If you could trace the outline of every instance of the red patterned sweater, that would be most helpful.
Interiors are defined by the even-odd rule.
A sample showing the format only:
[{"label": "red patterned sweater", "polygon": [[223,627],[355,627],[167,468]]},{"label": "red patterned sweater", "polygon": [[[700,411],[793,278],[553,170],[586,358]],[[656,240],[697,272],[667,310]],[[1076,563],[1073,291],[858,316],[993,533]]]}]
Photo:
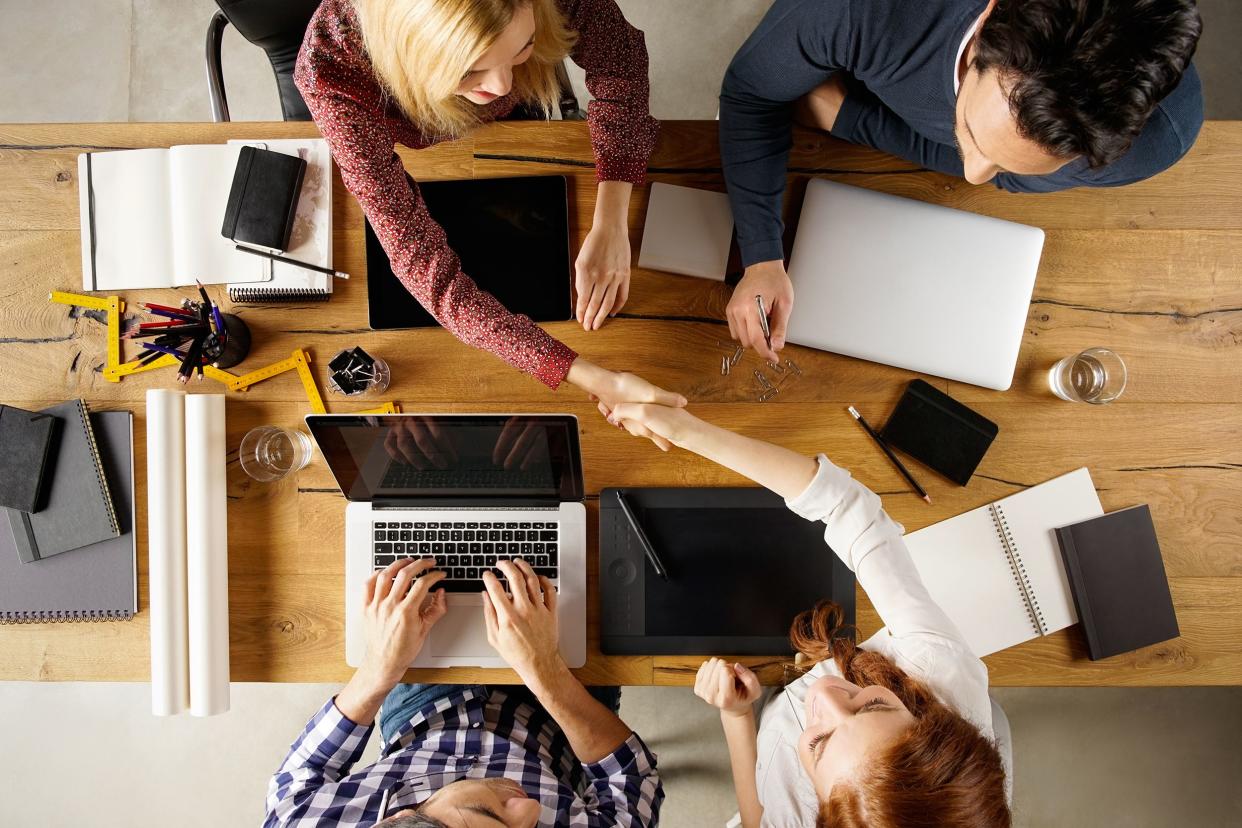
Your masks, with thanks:
[{"label": "red patterned sweater", "polygon": [[[395,275],[443,326],[466,344],[488,351],[555,389],[564,378],[577,353],[537,326],[528,316],[512,313],[464,273],[440,226],[430,217],[416,185],[411,187],[394,147],[397,142],[418,150],[436,143],[388,102],[373,72],[350,0],[325,0],[312,18],[297,62],[295,80],[338,165],[345,187],[356,197],[390,259]],[[595,99],[588,105],[588,124],[599,180],[642,184],[659,125],[649,114],[648,58],[642,33],[627,23],[614,0],[557,0],[569,27],[579,35],[571,58],[585,70],[587,87]],[[482,108],[484,121],[502,118],[516,106],[512,96],[505,96]]]}]

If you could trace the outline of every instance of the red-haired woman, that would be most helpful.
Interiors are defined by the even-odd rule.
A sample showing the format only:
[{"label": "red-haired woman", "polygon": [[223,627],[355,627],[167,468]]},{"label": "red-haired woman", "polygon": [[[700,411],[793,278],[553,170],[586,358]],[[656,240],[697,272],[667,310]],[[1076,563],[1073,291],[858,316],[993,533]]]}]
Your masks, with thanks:
[{"label": "red-haired woman", "polygon": [[826,542],[854,572],[886,626],[860,646],[834,636],[843,621],[838,607],[826,602],[796,618],[791,634],[794,646],[816,664],[767,706],[757,733],[753,705],[761,693],[757,677],[747,668],[714,658],[702,664],[696,679],[695,693],[721,710],[743,826],[1009,826],[1005,771],[994,740],[986,669],[924,587],[902,539],[902,529],[884,513],[878,497],[821,454],[816,460],[709,425],[683,409],[625,403],[606,413],[610,421],[638,436],[658,437],[737,471],[785,497],[789,508],[807,519],[824,521]]}]

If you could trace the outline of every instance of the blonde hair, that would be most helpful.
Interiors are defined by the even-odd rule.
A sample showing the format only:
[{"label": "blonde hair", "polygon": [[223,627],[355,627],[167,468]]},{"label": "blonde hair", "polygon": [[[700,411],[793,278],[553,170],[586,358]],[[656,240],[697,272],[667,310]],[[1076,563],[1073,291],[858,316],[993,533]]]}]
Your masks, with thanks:
[{"label": "blonde hair", "polygon": [[576,35],[569,30],[554,0],[353,0],[363,38],[375,75],[390,97],[414,124],[434,138],[458,138],[480,123],[479,107],[455,93],[463,77],[500,36],[518,10],[529,5],[533,9],[536,25],[532,55],[526,62],[513,68],[513,96],[521,103],[552,111],[561,93],[555,70],[575,43]]}]

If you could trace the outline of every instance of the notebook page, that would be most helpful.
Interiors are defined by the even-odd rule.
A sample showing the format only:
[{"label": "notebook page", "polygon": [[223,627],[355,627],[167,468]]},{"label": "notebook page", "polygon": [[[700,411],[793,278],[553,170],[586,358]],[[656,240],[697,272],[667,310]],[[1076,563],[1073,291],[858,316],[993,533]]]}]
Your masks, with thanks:
[{"label": "notebook page", "polygon": [[1055,532],[1056,528],[1100,516],[1103,512],[1088,469],[1081,468],[997,502],[1010,529],[1040,611],[1045,632],[1052,632],[1077,623],[1078,619]]},{"label": "notebook page", "polygon": [[234,242],[222,236],[221,229],[241,147],[232,145],[182,145],[169,149],[169,173],[172,213],[173,259],[173,283],[177,286],[194,285],[196,280],[208,284],[263,281],[270,277],[267,260],[234,250]]},{"label": "notebook page", "polygon": [[[295,212],[295,217],[288,248],[282,255],[296,260],[327,267],[332,265],[332,171],[330,151],[324,139],[277,139],[261,141],[232,138],[230,144],[247,145],[302,158],[307,165]],[[321,290],[332,293],[333,277],[280,262],[272,262],[272,281],[256,288],[265,289]]]},{"label": "notebook page", "polygon": [[906,535],[905,540],[915,564],[931,596],[956,625],[975,654],[980,657],[1036,637],[1037,632],[1031,620],[989,508],[984,506]]},{"label": "notebook page", "polygon": [[[83,265],[83,291],[99,291],[172,287],[172,252],[169,189],[168,150],[158,148],[91,153],[88,166],[87,154],[79,155],[78,173]],[[91,248],[92,199],[94,232],[94,275],[92,279]]]}]

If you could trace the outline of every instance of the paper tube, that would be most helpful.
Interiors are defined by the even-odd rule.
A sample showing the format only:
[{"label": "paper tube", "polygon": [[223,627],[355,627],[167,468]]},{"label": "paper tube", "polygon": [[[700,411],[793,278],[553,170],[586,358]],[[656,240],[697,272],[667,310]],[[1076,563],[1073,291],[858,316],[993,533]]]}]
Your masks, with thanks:
[{"label": "paper tube", "polygon": [[193,716],[212,716],[228,711],[230,702],[230,672],[229,655],[225,399],[223,395],[198,394],[187,396],[185,410],[185,491],[188,577],[188,608],[190,711]]},{"label": "paper tube", "polygon": [[152,712],[158,716],[176,715],[189,707],[187,635],[186,531],[184,476],[185,396],[178,392],[155,389],[147,392],[146,417],[149,576]]}]

